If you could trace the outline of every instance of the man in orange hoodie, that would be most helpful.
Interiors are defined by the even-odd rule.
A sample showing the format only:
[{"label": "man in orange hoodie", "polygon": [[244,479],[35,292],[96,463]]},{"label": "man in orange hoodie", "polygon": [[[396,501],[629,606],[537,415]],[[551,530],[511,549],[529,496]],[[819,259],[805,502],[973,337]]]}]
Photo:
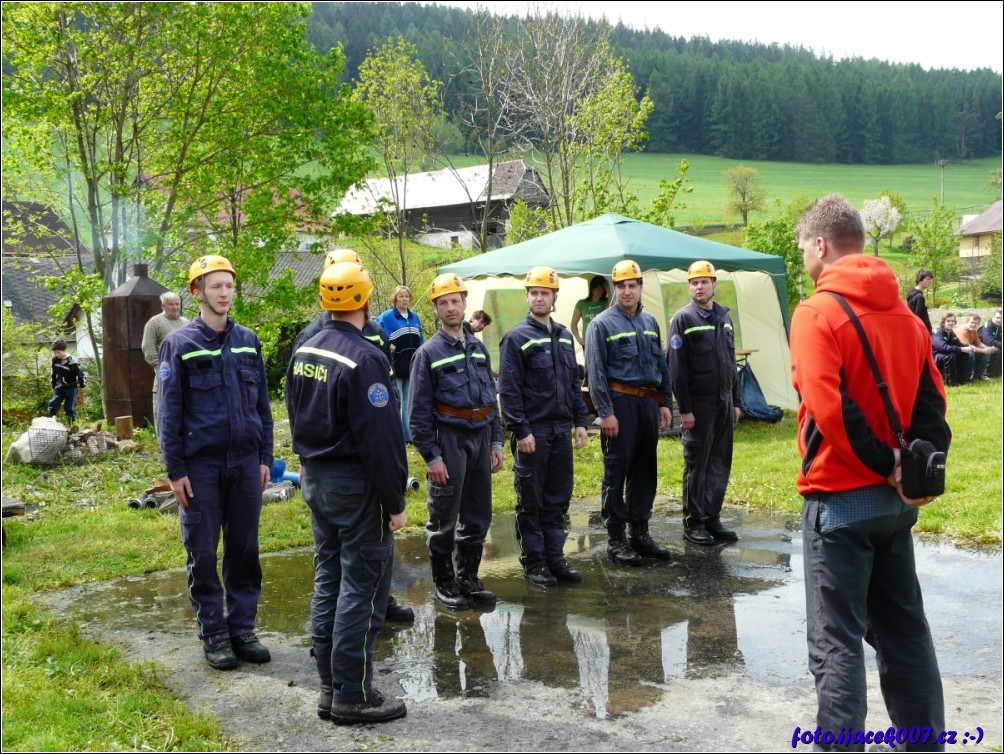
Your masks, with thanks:
[{"label": "man in orange hoodie", "polygon": [[922,437],[946,452],[952,435],[945,420],[946,401],[942,381],[932,356],[931,335],[899,298],[896,275],[884,261],[862,254],[866,237],[859,213],[841,196],[828,196],[816,202],[799,220],[794,232],[808,273],[816,283],[816,294],[798,306],[791,321],[792,380],[800,395],[798,445],[803,461],[796,484],[804,498],[803,535],[809,664],[816,681],[820,746],[863,750],[867,701],[863,640],[875,648],[883,696],[893,725],[930,733],[910,748],[944,750],[937,738],[944,725],[944,703],[940,675],[916,573],[911,530],[921,507],[933,498],[908,499],[902,489],[900,450],[857,331],[831,292],[842,295],[856,314],[866,334],[907,440]]}]

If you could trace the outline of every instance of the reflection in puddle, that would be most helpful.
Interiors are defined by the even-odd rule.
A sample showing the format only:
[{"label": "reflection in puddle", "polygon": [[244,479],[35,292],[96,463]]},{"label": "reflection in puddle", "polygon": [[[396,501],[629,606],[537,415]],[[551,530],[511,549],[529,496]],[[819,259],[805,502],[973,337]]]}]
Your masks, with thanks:
[{"label": "reflection in puddle", "polygon": [[[398,678],[408,700],[489,696],[495,684],[529,680],[570,691],[582,711],[602,719],[642,708],[660,699],[668,682],[740,673],[753,678],[785,680],[807,678],[800,534],[790,518],[734,510],[729,522],[739,529],[743,539],[735,546],[706,548],[683,544],[679,524],[659,515],[651,521],[654,536],[673,550],[673,563],[655,562],[638,570],[615,565],[606,560],[603,528],[592,525],[585,507],[574,507],[565,555],[584,576],[584,583],[544,591],[523,581],[511,514],[496,516],[482,566],[482,579],[499,597],[493,612],[453,612],[435,604],[424,539],[419,533],[398,539],[393,588],[398,600],[415,608],[416,620],[412,626],[389,628],[377,646],[377,660]],[[1001,556],[967,553],[945,545],[919,545],[918,564],[943,674],[1000,672],[1000,648],[997,642],[1001,583]],[[182,571],[124,579],[87,590],[67,610],[76,621],[111,630],[144,629],[152,633],[195,633]],[[259,633],[285,635],[306,647],[309,643],[309,606],[312,584],[312,553],[307,549],[263,557],[265,581],[259,612]],[[961,625],[957,619],[959,606],[966,606],[967,621]]]}]

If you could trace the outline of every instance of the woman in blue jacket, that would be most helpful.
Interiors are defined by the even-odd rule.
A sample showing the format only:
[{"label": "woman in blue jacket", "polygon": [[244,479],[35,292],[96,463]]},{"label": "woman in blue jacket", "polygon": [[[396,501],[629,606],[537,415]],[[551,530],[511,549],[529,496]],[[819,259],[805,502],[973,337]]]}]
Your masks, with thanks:
[{"label": "woman in blue jacket", "polygon": [[380,315],[377,320],[387,334],[392,358],[392,366],[401,406],[401,416],[405,442],[411,443],[411,437],[408,425],[408,415],[409,411],[408,398],[410,379],[411,361],[418,348],[425,342],[420,321],[416,313],[409,309],[412,296],[410,289],[402,285],[396,287],[391,298],[391,307]]}]

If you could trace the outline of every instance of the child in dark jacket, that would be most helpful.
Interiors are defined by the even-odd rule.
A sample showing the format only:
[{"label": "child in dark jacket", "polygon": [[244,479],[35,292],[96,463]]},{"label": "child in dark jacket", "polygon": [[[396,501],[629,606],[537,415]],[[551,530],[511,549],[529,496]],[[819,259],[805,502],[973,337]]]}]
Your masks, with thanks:
[{"label": "child in dark jacket", "polygon": [[73,425],[77,417],[76,409],[78,398],[78,391],[87,386],[85,376],[78,361],[66,351],[67,345],[65,339],[59,338],[54,341],[52,345],[53,357],[51,361],[51,373],[50,380],[53,391],[53,395],[47,405],[48,416],[55,417],[62,403],[68,422]]}]

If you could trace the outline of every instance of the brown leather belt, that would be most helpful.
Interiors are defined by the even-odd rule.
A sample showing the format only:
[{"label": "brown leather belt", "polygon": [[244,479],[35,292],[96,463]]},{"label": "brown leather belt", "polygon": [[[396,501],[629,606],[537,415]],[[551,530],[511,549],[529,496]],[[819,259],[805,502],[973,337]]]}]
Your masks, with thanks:
[{"label": "brown leather belt", "polygon": [[487,419],[492,410],[492,407],[473,408],[458,408],[439,403],[435,404],[435,410],[442,415],[473,421],[483,421]]},{"label": "brown leather belt", "polygon": [[609,381],[608,386],[611,391],[643,398],[652,398],[661,406],[666,404],[665,398],[655,388],[634,386],[614,381]]}]

